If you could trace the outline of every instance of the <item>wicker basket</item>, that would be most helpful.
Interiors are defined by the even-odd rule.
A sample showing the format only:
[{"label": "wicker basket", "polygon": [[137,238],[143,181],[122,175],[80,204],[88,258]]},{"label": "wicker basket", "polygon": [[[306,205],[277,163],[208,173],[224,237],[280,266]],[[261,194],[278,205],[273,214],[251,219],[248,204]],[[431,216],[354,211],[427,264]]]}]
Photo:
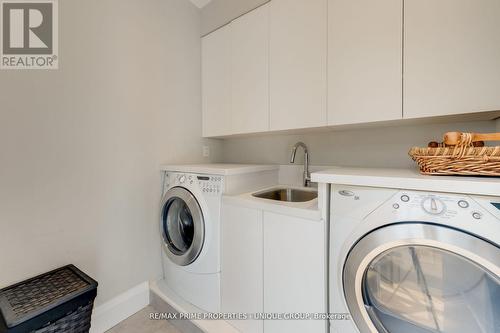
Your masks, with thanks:
[{"label": "wicker basket", "polygon": [[463,136],[458,145],[454,146],[431,148],[427,148],[415,147],[410,150],[409,154],[412,158],[419,166],[421,174],[434,175],[457,175],[480,176],[500,176],[500,146],[492,147],[473,147],[470,133],[463,133]]},{"label": "wicker basket", "polygon": [[27,332],[38,333],[89,333],[94,298],[96,297],[97,287],[97,282],[71,264],[0,290],[0,333],[23,333]]}]

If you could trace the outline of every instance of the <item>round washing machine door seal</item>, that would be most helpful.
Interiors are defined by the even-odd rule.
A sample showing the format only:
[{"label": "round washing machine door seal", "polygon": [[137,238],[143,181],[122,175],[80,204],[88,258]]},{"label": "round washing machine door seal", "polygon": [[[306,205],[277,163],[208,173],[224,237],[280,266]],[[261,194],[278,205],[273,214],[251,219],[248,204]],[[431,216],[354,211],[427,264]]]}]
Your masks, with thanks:
[{"label": "round washing machine door seal", "polygon": [[366,235],[352,248],[344,267],[343,281],[345,298],[353,319],[361,333],[392,333],[411,332],[426,333],[437,332],[444,333],[497,332],[500,327],[500,320],[497,315],[500,311],[500,248],[485,240],[462,231],[442,226],[415,222],[392,225],[381,228]]},{"label": "round washing machine door seal", "polygon": [[203,247],[205,236],[205,226],[203,214],[200,205],[192,193],[186,189],[181,187],[175,187],[167,191],[163,199],[160,226],[163,242],[163,246],[166,253],[172,262],[180,266],[186,266],[194,262],[200,254]]}]

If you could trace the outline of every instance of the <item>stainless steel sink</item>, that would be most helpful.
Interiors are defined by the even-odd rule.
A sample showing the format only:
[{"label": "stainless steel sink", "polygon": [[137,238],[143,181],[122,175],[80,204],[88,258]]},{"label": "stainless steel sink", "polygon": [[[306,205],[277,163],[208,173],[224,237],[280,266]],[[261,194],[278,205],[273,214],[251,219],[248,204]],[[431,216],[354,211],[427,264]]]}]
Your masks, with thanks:
[{"label": "stainless steel sink", "polygon": [[251,194],[255,197],[272,200],[286,202],[305,202],[310,201],[318,197],[317,191],[311,190],[304,190],[292,188],[275,188],[273,189],[267,190]]}]

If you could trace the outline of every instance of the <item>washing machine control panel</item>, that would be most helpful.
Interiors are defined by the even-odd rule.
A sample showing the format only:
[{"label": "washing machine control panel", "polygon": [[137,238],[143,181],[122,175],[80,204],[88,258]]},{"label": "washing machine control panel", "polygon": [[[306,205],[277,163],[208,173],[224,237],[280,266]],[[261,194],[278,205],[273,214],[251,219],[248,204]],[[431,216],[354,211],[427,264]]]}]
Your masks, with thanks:
[{"label": "washing machine control panel", "polygon": [[165,185],[164,192],[169,188],[176,186],[181,186],[186,188],[192,191],[200,191],[204,195],[211,195],[216,196],[221,195],[224,189],[224,176],[206,175],[191,174],[177,173],[168,173],[168,171],[165,175]]},{"label": "washing machine control panel", "polygon": [[202,176],[200,175],[196,177],[197,179],[198,185],[203,194],[208,195],[218,195],[222,194],[223,188],[223,177],[221,176]]}]

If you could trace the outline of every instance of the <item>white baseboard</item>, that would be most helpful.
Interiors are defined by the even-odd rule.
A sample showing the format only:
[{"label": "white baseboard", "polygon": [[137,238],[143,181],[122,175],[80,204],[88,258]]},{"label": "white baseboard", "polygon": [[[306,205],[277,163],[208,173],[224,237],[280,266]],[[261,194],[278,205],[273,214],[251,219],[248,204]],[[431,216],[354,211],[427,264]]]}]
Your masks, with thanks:
[{"label": "white baseboard", "polygon": [[149,283],[147,281],[121,294],[107,302],[96,307],[93,312],[90,333],[103,333],[127,318],[141,310],[150,304],[150,290]]}]

